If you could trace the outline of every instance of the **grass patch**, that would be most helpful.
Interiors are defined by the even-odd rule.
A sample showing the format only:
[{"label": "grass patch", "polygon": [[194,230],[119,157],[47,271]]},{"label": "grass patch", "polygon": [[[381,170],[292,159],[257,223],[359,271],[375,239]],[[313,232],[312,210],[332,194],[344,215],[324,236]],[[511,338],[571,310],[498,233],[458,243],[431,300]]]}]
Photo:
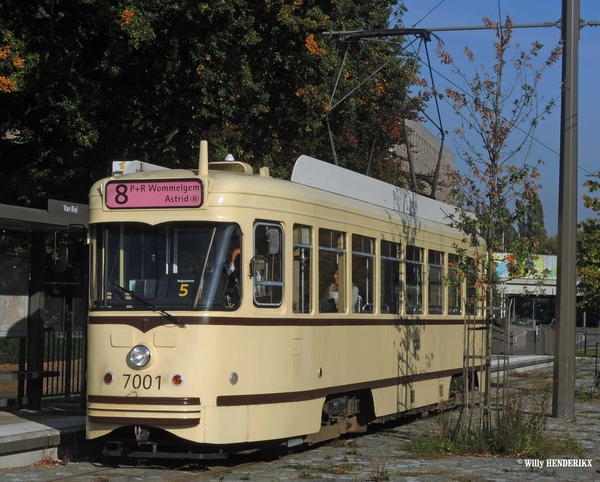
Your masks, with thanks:
[{"label": "grass patch", "polygon": [[548,384],[541,380],[539,386],[508,395],[506,404],[496,417],[491,415],[491,422],[488,428],[474,421],[468,429],[464,420],[444,414],[440,418],[440,423],[437,429],[416,439],[409,444],[409,450],[424,458],[437,458],[447,455],[522,457],[545,459],[558,454],[575,454],[585,457],[585,451],[578,442],[569,437],[558,438],[546,432],[551,395]]},{"label": "grass patch", "polygon": [[320,476],[316,476],[313,474],[307,471],[303,471],[298,474],[298,478],[303,479],[308,479],[313,480],[318,478],[322,478]]},{"label": "grass patch", "polygon": [[424,458],[438,458],[448,455],[498,456],[511,457],[524,457],[545,459],[557,454],[576,454],[581,457],[586,454],[578,442],[569,437],[567,438],[556,439],[543,433],[528,433],[518,434],[514,439],[507,435],[507,431],[495,427],[488,430],[473,430],[456,438],[449,434],[436,434],[424,435],[411,443],[410,450],[414,453]]},{"label": "grass patch", "polygon": [[584,401],[585,402],[594,400],[598,398],[599,394],[599,390],[585,389],[576,389],[575,394],[575,399],[580,401]]},{"label": "grass patch", "polygon": [[306,464],[287,464],[283,467],[299,471],[305,471],[310,468],[310,465]]},{"label": "grass patch", "polygon": [[414,470],[409,470],[403,471],[397,473],[396,475],[403,477],[420,478],[426,476],[447,476],[451,475],[451,472],[447,470],[424,470],[420,471]]},{"label": "grass patch", "polygon": [[340,464],[335,464],[316,466],[311,466],[307,464],[288,464],[284,467],[299,471],[298,477],[303,479],[308,478],[321,478],[320,474],[336,474],[334,475],[348,474],[353,472],[355,468],[355,464],[347,461],[347,458],[346,461],[342,460]]},{"label": "grass patch", "polygon": [[585,357],[583,356],[590,357],[596,357],[598,354],[596,347],[592,349],[582,350],[576,350],[575,355],[575,356],[580,357]]}]

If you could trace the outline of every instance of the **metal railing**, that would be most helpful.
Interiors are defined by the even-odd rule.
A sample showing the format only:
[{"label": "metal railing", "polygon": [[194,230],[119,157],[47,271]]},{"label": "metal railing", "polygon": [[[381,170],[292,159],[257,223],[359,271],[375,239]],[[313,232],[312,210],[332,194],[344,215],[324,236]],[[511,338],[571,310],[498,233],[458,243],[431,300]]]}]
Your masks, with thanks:
[{"label": "metal railing", "polygon": [[45,333],[45,338],[44,369],[50,371],[57,371],[60,373],[58,377],[49,377],[44,380],[43,397],[55,396],[62,396],[67,400],[73,395],[80,394],[82,389],[83,373],[83,339],[81,331],[51,331]]}]

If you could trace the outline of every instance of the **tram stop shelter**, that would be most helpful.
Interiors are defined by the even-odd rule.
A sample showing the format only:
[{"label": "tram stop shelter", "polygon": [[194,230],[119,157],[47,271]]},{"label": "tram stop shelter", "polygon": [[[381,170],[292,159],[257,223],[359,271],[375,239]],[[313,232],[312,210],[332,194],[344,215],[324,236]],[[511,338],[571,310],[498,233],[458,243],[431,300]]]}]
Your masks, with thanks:
[{"label": "tram stop shelter", "polygon": [[69,398],[73,395],[83,393],[85,338],[85,322],[87,315],[87,239],[88,205],[49,200],[47,210],[0,204],[0,408],[14,406],[37,410],[41,408],[42,398],[51,396]]}]

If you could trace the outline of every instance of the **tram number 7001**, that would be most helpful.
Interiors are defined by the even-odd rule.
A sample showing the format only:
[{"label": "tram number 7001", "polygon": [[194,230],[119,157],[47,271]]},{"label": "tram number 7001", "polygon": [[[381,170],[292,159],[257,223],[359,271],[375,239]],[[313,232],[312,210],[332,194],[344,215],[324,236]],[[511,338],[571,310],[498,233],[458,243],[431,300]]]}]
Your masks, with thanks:
[{"label": "tram number 7001", "polygon": [[157,389],[160,390],[161,388],[161,376],[159,375],[153,378],[148,374],[143,376],[139,374],[132,375],[130,374],[123,374],[125,380],[124,389],[130,387],[134,389],[138,389],[142,388],[147,390],[152,388],[153,384],[157,384]]}]

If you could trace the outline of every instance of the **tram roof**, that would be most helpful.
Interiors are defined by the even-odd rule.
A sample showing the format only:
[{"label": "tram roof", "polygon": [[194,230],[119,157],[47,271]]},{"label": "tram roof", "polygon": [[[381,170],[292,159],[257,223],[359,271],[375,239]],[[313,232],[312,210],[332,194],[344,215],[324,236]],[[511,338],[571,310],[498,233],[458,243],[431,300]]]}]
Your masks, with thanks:
[{"label": "tram roof", "polygon": [[[209,176],[212,180],[208,189],[209,193],[224,192],[252,194],[261,193],[267,197],[296,199],[338,208],[344,206],[348,209],[365,209],[372,212],[378,208],[404,216],[418,221],[419,225],[431,222],[449,229],[448,215],[457,209],[451,205],[407,190],[305,155],[297,158],[290,181],[271,177],[261,168],[259,175],[255,174],[250,166],[244,163],[223,161],[208,164]],[[130,179],[187,178],[196,177],[199,171],[183,169],[169,169],[156,165],[149,165],[135,160],[136,164],[119,166],[125,177]],[[92,187],[92,195],[96,196],[100,192],[96,187]],[[313,193],[307,198],[307,189],[314,189]],[[120,177],[117,169],[116,174],[112,179]]]},{"label": "tram roof", "polygon": [[447,219],[449,214],[455,210],[454,206],[378,180],[320,160],[303,155],[299,157],[295,164],[291,179],[292,182],[308,186],[379,206],[412,216],[444,224],[448,223]]}]

